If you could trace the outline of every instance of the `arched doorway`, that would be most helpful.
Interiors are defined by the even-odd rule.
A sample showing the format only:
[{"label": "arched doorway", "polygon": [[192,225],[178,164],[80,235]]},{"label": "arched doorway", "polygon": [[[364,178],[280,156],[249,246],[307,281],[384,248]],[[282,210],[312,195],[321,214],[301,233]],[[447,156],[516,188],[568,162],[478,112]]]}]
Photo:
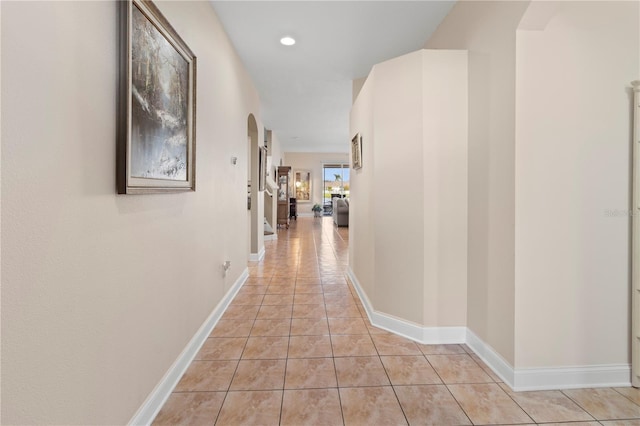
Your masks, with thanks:
[{"label": "arched doorway", "polygon": [[249,249],[249,260],[258,261],[264,254],[264,201],[259,192],[259,167],[258,154],[260,137],[257,123],[253,114],[249,114],[247,125],[247,153],[248,157],[247,166],[248,196],[249,200],[248,219],[249,239],[248,243]]}]

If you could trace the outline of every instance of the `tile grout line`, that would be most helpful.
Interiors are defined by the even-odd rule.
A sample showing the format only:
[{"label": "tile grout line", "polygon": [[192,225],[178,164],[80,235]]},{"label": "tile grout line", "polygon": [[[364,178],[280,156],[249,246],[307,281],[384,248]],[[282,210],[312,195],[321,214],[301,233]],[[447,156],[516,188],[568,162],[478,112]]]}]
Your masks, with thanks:
[{"label": "tile grout line", "polygon": [[498,388],[508,396],[516,405],[519,408],[535,423],[538,424],[538,422],[533,419],[532,415],[529,414],[525,408],[521,406],[515,398],[508,392],[503,389],[498,383],[494,383]]},{"label": "tile grout line", "polygon": [[564,396],[568,398],[573,402],[580,408],[593,418],[593,419],[601,424],[602,424],[600,419],[598,419],[582,405],[577,401],[569,395],[564,392],[564,390],[560,390],[560,391]]},{"label": "tile grout line", "polygon": [[640,406],[640,404],[639,404],[634,401],[629,397],[621,392],[616,388],[610,388],[612,389],[616,392],[624,397],[634,404]]},{"label": "tile grout line", "polygon": [[[297,272],[298,268],[296,268],[296,275],[294,285],[294,289],[293,298],[291,306],[290,318],[288,339],[287,352],[285,362],[285,367],[283,381],[283,385],[280,410],[279,421],[279,425],[283,424],[282,423],[282,418],[284,407],[284,400],[286,385],[286,375],[288,366],[289,356],[289,350],[291,343],[291,330],[293,317],[293,313],[297,283]],[[298,258],[297,265],[299,265],[299,259],[300,255],[298,253]]]},{"label": "tile grout line", "polygon": [[[335,360],[335,353],[333,347],[333,341],[327,311],[327,303],[325,297],[325,290],[322,284],[322,276],[321,279],[321,285],[324,303],[325,313],[325,319],[329,336],[331,351],[332,357],[331,355],[332,362],[334,369],[334,374],[336,382],[336,386],[338,397],[338,401],[340,408],[340,413],[342,421],[343,426],[347,425],[346,424],[344,411],[341,397],[339,381],[338,380],[337,368]],[[315,234],[314,237],[314,246],[316,254],[316,259],[319,269],[319,264],[317,248],[315,242]]]},{"label": "tile grout line", "polygon": [[[215,419],[214,424],[215,425],[219,418],[230,391],[230,388],[234,378],[237,373],[240,362],[248,344],[248,340],[250,339],[252,329],[255,325],[255,321],[257,320],[257,316],[260,309],[259,308],[257,313],[256,311],[256,316],[253,320],[252,326],[249,330],[249,334],[241,352],[235,369],[228,386],[224,397]],[[245,283],[242,287],[244,287]]]},{"label": "tile grout line", "polygon": [[410,425],[410,423],[404,408],[398,396],[388,372],[387,369],[382,361],[382,356],[381,358],[380,352],[370,332],[370,337],[372,341],[378,357],[379,362],[382,366],[390,386],[392,390],[403,415],[407,425]]},{"label": "tile grout line", "polygon": [[[467,418],[468,419],[470,424],[474,426],[474,422],[471,419],[469,415],[455,396],[450,389],[448,384],[446,384],[443,379],[443,383],[445,388],[449,393],[458,406]],[[438,374],[437,372],[436,370],[436,374]]]}]

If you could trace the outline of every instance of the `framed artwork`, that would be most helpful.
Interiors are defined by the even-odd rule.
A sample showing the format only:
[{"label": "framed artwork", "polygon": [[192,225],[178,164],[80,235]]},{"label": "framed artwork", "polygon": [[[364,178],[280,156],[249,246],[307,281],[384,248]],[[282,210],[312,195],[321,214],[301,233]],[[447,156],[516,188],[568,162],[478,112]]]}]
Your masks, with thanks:
[{"label": "framed artwork", "polygon": [[259,153],[258,151],[259,157],[259,191],[264,191],[266,186],[267,166],[267,147],[259,147]]},{"label": "framed artwork", "polygon": [[148,0],[129,0],[121,2],[118,134],[117,149],[117,191],[122,194],[195,191],[195,175],[196,57],[154,4]]},{"label": "framed artwork", "polygon": [[311,202],[311,172],[307,170],[299,170],[294,173],[294,178],[295,194],[297,202]]},{"label": "framed artwork", "polygon": [[362,168],[362,137],[358,132],[354,137],[351,142],[351,150],[352,164],[352,168],[356,170]]}]

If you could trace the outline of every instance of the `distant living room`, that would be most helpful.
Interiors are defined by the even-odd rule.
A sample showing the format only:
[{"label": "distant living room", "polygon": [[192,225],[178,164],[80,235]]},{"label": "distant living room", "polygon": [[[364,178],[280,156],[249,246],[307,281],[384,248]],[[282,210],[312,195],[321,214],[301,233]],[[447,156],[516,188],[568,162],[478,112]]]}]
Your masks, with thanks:
[{"label": "distant living room", "polygon": [[324,215],[328,215],[333,216],[334,223],[338,226],[348,226],[349,212],[349,195],[350,187],[349,182],[350,170],[348,164],[323,164],[323,205]]}]

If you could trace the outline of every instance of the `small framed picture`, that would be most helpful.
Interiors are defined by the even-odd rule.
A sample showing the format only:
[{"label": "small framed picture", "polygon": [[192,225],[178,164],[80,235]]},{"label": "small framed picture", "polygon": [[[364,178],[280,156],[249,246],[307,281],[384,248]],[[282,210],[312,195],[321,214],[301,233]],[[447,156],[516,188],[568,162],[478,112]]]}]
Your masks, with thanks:
[{"label": "small framed picture", "polygon": [[311,172],[307,170],[299,170],[294,173],[295,197],[298,202],[311,202]]},{"label": "small framed picture", "polygon": [[359,132],[354,137],[351,142],[351,150],[352,164],[352,168],[356,170],[362,168],[362,138]]},{"label": "small framed picture", "polygon": [[195,191],[196,57],[154,4],[148,0],[127,0],[121,2],[120,41],[119,102],[117,154],[117,189],[120,194]]},{"label": "small framed picture", "polygon": [[259,191],[264,191],[266,187],[267,165],[267,147],[259,147],[259,187]]}]

